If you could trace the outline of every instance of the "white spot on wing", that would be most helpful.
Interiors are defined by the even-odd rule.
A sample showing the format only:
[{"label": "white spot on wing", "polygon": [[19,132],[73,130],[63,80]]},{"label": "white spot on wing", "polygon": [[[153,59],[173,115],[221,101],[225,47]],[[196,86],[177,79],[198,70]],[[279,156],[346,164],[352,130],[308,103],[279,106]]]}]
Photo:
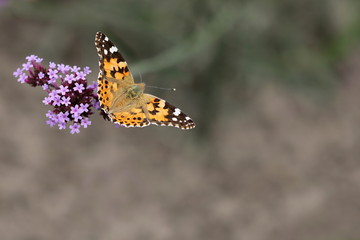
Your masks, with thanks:
[{"label": "white spot on wing", "polygon": [[103,39],[106,41],[109,41],[109,38],[107,36]]},{"label": "white spot on wing", "polygon": [[175,108],[175,110],[173,114],[176,116],[178,116],[181,112],[182,111],[178,108]]},{"label": "white spot on wing", "polygon": [[109,49],[111,53],[117,52],[118,51],[117,47],[113,46]]},{"label": "white spot on wing", "polygon": [[104,54],[107,55],[108,53],[107,49],[104,49]]},{"label": "white spot on wing", "polygon": [[178,119],[174,117],[172,119],[173,121],[177,121]]}]

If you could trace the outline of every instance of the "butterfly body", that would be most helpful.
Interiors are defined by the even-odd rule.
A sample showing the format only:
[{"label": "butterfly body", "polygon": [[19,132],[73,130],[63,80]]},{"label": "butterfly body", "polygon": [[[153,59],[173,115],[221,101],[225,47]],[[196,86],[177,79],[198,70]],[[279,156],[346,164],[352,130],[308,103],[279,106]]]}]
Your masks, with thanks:
[{"label": "butterfly body", "polygon": [[103,33],[98,32],[95,39],[95,43],[100,60],[99,62],[100,70],[98,78],[98,95],[101,107],[108,115],[111,120],[116,123],[126,127],[144,127],[153,124],[161,126],[172,126],[184,129],[190,129],[195,127],[195,124],[190,117],[183,113],[180,109],[175,107],[162,99],[152,95],[144,93],[145,83],[134,83],[134,80],[125,60],[119,52],[116,46]]}]

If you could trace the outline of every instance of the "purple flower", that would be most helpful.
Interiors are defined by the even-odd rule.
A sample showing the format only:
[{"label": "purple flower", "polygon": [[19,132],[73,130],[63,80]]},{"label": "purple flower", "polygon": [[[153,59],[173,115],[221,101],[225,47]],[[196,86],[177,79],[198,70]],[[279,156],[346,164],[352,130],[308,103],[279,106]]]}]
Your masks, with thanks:
[{"label": "purple flower", "polygon": [[74,122],[80,122],[78,121],[82,119],[82,116],[79,114],[74,114],[72,115]]},{"label": "purple flower", "polygon": [[82,118],[81,125],[85,128],[87,128],[87,126],[91,125],[91,120],[90,122],[88,118],[84,118],[83,120]]},{"label": "purple flower", "polygon": [[76,79],[78,80],[85,79],[86,75],[84,72],[81,71],[77,73]]},{"label": "purple flower", "polygon": [[97,99],[95,100],[94,101],[93,105],[95,109],[100,109],[100,103]]},{"label": "purple flower", "polygon": [[88,84],[87,89],[96,89],[97,91],[97,83],[98,82],[94,81],[90,84]]},{"label": "purple flower", "polygon": [[46,105],[52,104],[51,103],[52,99],[49,97],[45,97],[43,101],[42,102]]},{"label": "purple flower", "polygon": [[42,58],[38,58],[34,61],[37,63],[40,63],[44,60]]},{"label": "purple flower", "polygon": [[55,85],[56,84],[56,80],[58,79],[54,78],[51,78],[46,82],[50,85]]},{"label": "purple flower", "polygon": [[22,73],[22,69],[18,68],[17,69],[13,74],[17,79]]},{"label": "purple flower", "polygon": [[59,77],[58,74],[58,70],[54,69],[49,69],[48,72],[49,78],[52,79],[57,79]]},{"label": "purple flower", "polygon": [[78,73],[78,70],[79,72],[81,68],[76,66],[73,66],[71,69],[72,72],[77,73]]},{"label": "purple flower", "polygon": [[65,76],[65,81],[66,81],[71,84],[73,81],[76,81],[76,79],[74,75],[75,74],[70,74]]},{"label": "purple flower", "polygon": [[85,88],[83,84],[80,84],[76,82],[75,85],[74,90],[79,91],[77,92],[82,93],[83,90],[85,90]]},{"label": "purple flower", "polygon": [[82,120],[82,118],[81,114],[83,113],[81,109],[80,110],[79,105],[75,105],[74,107],[71,107],[71,114],[73,115],[71,115],[75,122],[78,122],[81,118]]},{"label": "purple flower", "polygon": [[62,123],[58,123],[58,126],[59,130],[60,130],[66,129],[66,123],[64,122],[60,122]]},{"label": "purple flower", "polygon": [[38,57],[34,55],[29,55],[31,56],[27,56],[26,59],[28,62],[36,61]]},{"label": "purple flower", "polygon": [[56,125],[57,121],[57,115],[51,111],[49,110],[46,115],[48,118],[49,119],[45,122],[51,127],[52,127]]},{"label": "purple flower", "polygon": [[62,64],[58,64],[57,66],[59,71],[62,73],[66,73],[70,70],[70,66]]},{"label": "purple flower", "polygon": [[69,126],[69,127],[71,130],[70,132],[71,134],[78,133],[80,132],[79,128],[80,130],[80,125],[78,123],[74,123],[74,124]]},{"label": "purple flower", "polygon": [[92,72],[89,67],[84,67],[84,70],[83,70],[85,74],[86,75],[90,74]]},{"label": "purple flower", "polygon": [[58,96],[57,90],[55,89],[53,90],[51,92],[50,91],[48,95],[52,101],[53,100]]},{"label": "purple flower", "polygon": [[18,78],[18,82],[22,83],[22,84],[26,82],[27,78],[26,74],[22,73]]},{"label": "purple flower", "polygon": [[43,84],[42,86],[43,90],[47,91],[49,88],[50,87],[46,84]]},{"label": "purple flower", "polygon": [[87,84],[87,75],[92,72],[88,67],[84,67],[82,72],[80,67],[75,66],[71,67],[68,65],[50,62],[48,69],[41,64],[42,59],[34,55],[26,57],[27,62],[22,64],[22,68],[17,68],[13,75],[19,82],[28,84],[33,87],[40,86],[48,94],[41,102],[54,108],[46,113],[46,124],[52,127],[57,125],[60,130],[65,129],[69,123],[70,134],[79,133],[81,127],[86,128],[91,124],[89,118],[96,110],[100,110],[100,116],[105,114],[100,109],[96,93],[97,89],[97,83]]},{"label": "purple flower", "polygon": [[56,124],[56,122],[50,119],[49,118],[46,122],[46,124],[50,126],[51,127],[55,126]]},{"label": "purple flower", "polygon": [[85,103],[87,104],[81,103],[80,104],[79,110],[81,113],[86,112],[90,111],[88,110],[89,106],[89,104]]},{"label": "purple flower", "polygon": [[41,79],[42,79],[46,76],[45,75],[43,72],[39,72],[38,74],[38,78]]},{"label": "purple flower", "polygon": [[30,62],[29,62],[22,64],[23,68],[25,71],[29,71],[29,70],[32,66]]},{"label": "purple flower", "polygon": [[54,113],[50,110],[48,110],[47,114],[46,112],[46,117],[49,117],[47,118],[52,119],[54,117]]},{"label": "purple flower", "polygon": [[59,90],[58,88],[57,93],[62,94],[60,95],[64,95],[68,92],[69,92],[68,86],[66,86],[60,85]]},{"label": "purple flower", "polygon": [[67,112],[61,112],[57,115],[58,117],[58,119],[60,123],[65,123],[70,120],[68,116],[70,114]]},{"label": "purple flower", "polygon": [[77,115],[76,114],[80,115],[82,112],[80,110],[79,105],[75,105],[74,107],[71,107],[71,114],[75,115],[73,114]]},{"label": "purple flower", "polygon": [[56,68],[56,64],[53,62],[49,62],[49,68]]},{"label": "purple flower", "polygon": [[55,95],[57,96],[54,96],[52,105],[55,106],[61,106],[61,97],[59,95]]},{"label": "purple flower", "polygon": [[69,106],[71,104],[70,99],[70,97],[63,96],[61,99],[62,100],[61,104],[63,104],[65,106]]}]

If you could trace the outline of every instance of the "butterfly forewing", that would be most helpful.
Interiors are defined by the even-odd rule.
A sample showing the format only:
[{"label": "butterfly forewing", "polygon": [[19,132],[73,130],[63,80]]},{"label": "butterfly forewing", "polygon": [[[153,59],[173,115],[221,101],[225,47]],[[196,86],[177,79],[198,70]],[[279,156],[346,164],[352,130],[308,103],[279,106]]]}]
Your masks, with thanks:
[{"label": "butterfly forewing", "polygon": [[95,39],[95,43],[100,60],[99,59],[99,64],[100,70],[105,78],[112,78],[120,80],[125,80],[133,82],[133,78],[125,60],[118,50],[116,46],[109,40],[107,36],[100,32],[97,32]]}]

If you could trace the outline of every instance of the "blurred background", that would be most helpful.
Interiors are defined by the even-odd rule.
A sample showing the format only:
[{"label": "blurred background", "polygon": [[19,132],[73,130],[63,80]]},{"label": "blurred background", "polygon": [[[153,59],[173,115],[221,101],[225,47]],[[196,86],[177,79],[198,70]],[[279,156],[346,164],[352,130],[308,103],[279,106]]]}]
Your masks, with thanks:
[{"label": "blurred background", "polygon": [[[116,239],[137,240],[168,239],[247,240],[310,239],[349,240],[360,239],[360,33],[360,2],[352,0],[284,1],[272,0],[222,1],[216,0],[100,1],[0,0],[0,76],[2,84],[0,93],[0,240],[63,240]],[[92,68],[91,79],[96,80],[98,69],[98,58],[94,45],[94,37],[97,30],[106,33],[125,56],[137,81],[141,72],[143,81],[149,85],[177,88],[177,92],[146,90],[166,99],[191,116],[198,125],[194,130],[184,131],[178,129],[153,126],[141,129],[116,128],[96,114],[92,118],[93,125],[76,135],[47,126],[45,114],[49,108],[41,102],[45,95],[42,89],[19,84],[12,74],[24,62],[26,56],[34,54],[44,58],[44,64],[50,61]]]}]

